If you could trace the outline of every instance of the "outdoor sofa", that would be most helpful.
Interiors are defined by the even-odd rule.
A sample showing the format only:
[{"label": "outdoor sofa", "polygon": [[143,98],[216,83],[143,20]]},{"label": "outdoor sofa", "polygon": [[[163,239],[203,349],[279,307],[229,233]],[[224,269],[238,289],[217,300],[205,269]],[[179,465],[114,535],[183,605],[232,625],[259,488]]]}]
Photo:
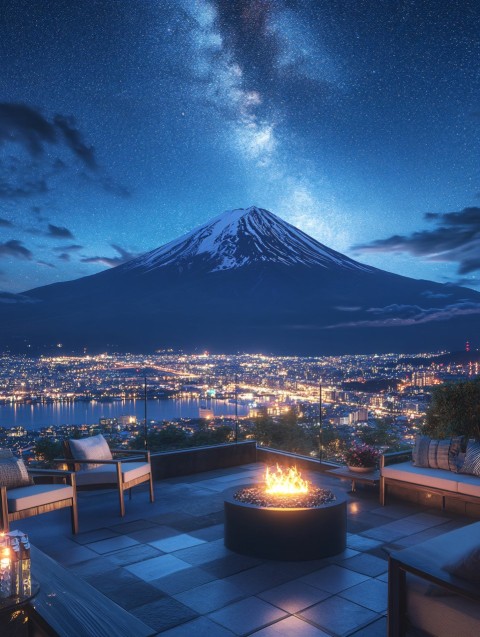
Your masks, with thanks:
[{"label": "outdoor sofa", "polygon": [[424,436],[417,436],[415,447],[410,450],[384,454],[380,459],[380,503],[384,507],[390,487],[400,488],[440,496],[443,509],[447,498],[480,505],[480,443],[472,440],[467,443],[460,438],[453,438],[449,440],[432,440]]}]

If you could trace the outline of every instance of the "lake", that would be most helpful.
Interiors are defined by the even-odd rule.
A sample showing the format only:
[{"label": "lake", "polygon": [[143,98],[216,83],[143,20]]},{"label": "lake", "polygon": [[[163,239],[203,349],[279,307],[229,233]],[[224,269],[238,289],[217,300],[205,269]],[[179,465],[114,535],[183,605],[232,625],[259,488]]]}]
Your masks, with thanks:
[{"label": "lake", "polygon": [[[100,402],[96,401],[84,402],[59,402],[47,404],[17,404],[0,406],[0,426],[9,428],[19,426],[32,430],[47,426],[98,424],[100,418],[118,418],[122,416],[135,416],[139,422],[144,420],[144,400],[121,400],[111,402]],[[224,400],[210,399],[206,402],[197,398],[183,398],[179,399],[147,400],[147,417],[149,421],[171,420],[175,418],[198,418],[200,406],[213,410],[215,416],[235,415],[235,404]],[[249,411],[246,405],[238,404],[238,416],[246,415]]]}]

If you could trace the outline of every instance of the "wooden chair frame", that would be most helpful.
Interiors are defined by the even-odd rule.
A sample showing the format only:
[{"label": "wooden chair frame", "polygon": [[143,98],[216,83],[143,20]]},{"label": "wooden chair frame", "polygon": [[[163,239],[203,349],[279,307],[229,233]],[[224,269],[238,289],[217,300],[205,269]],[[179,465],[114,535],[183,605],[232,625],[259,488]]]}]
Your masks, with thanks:
[{"label": "wooden chair frame", "polygon": [[392,553],[389,557],[388,588],[387,637],[405,637],[408,631],[407,614],[407,573],[417,576],[430,583],[446,589],[447,591],[480,604],[480,590],[477,586],[467,581],[451,575],[428,560],[423,558],[420,552],[412,557],[413,550],[406,550]]},{"label": "wooden chair frame", "polygon": [[73,497],[13,512],[8,512],[8,487],[0,486],[0,524],[3,531],[8,533],[11,522],[66,507],[71,507],[71,523],[73,535],[78,533],[78,514],[76,490],[76,481],[74,472],[49,469],[27,469],[30,476],[52,477],[55,484],[59,479],[65,484],[70,484],[73,488]]},{"label": "wooden chair frame", "polygon": [[[131,457],[110,460],[100,459],[92,459],[84,460],[65,458],[55,459],[56,462],[65,464],[75,472],[80,464],[95,464],[114,465],[116,468],[116,482],[84,485],[78,485],[76,490],[89,490],[114,489],[118,489],[120,512],[122,518],[125,514],[124,491],[129,490],[129,499],[131,499],[131,489],[136,486],[145,482],[149,482],[149,492],[150,502],[154,503],[154,491],[152,471],[149,451],[144,452],[135,450],[112,449],[112,455],[117,454],[129,455]],[[122,472],[122,463],[134,462],[141,461],[148,463],[150,468],[149,473],[129,481],[123,481]]]}]

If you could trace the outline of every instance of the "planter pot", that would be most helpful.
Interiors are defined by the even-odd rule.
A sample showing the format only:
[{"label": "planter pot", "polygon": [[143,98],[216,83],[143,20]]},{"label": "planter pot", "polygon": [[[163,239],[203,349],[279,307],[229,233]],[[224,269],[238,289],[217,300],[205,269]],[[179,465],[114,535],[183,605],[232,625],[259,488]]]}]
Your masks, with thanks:
[{"label": "planter pot", "polygon": [[361,473],[365,473],[372,472],[375,470],[375,466],[362,467],[354,466],[347,465],[348,470],[352,472]]}]

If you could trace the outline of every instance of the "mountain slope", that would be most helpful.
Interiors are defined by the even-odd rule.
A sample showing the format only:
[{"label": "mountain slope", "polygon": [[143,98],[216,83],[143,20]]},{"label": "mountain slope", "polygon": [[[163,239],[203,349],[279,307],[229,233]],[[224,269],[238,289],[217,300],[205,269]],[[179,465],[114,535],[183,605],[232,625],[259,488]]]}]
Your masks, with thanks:
[{"label": "mountain slope", "polygon": [[348,352],[397,351],[411,352],[428,349],[451,348],[476,334],[480,310],[480,294],[472,290],[399,276],[361,264],[328,248],[266,210],[254,207],[227,212],[184,236],[118,267],[76,280],[35,289],[18,296],[18,303],[3,303],[0,318],[0,347],[18,351],[46,351],[59,341],[68,349],[148,351],[159,348],[207,349],[213,351],[261,351],[292,354],[320,354]]}]

